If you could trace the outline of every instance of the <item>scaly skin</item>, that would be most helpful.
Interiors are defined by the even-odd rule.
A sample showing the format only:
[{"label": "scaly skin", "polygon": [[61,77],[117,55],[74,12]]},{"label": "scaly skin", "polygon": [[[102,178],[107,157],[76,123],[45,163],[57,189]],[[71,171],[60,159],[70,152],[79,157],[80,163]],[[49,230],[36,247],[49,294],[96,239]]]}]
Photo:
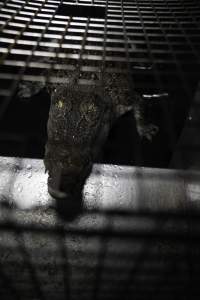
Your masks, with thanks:
[{"label": "scaly skin", "polygon": [[[84,184],[91,171],[93,162],[101,149],[115,120],[120,116],[129,111],[133,111],[133,116],[136,121],[137,130],[140,136],[151,140],[153,135],[157,134],[158,128],[152,124],[146,124],[143,111],[144,106],[144,102],[140,96],[134,91],[128,78],[123,74],[110,74],[103,72],[93,75],[99,79],[99,87],[80,87],[77,82],[81,74],[78,67],[73,72],[59,71],[53,76],[69,79],[67,84],[49,84],[46,86],[46,82],[20,82],[18,92],[18,97],[27,99],[36,94],[45,87],[47,88],[51,97],[51,103],[47,127],[48,139],[46,144],[44,162],[46,170],[49,174],[48,183],[48,189],[50,194],[56,198],[66,198],[73,195],[77,191],[81,193]],[[59,61],[46,57],[46,63],[54,64]],[[52,46],[47,49],[50,52],[55,52],[57,49]],[[53,75],[48,73],[43,72],[43,75]],[[44,57],[38,61],[45,62]],[[57,42],[55,39],[51,42]]]},{"label": "scaly skin", "polygon": [[140,136],[151,140],[152,136],[157,132],[158,128],[152,124],[146,125],[144,121],[143,112],[143,102],[139,95],[132,91],[126,77],[122,74],[111,74],[99,73],[99,87],[81,87],[77,82],[80,74],[77,69],[73,74],[66,74],[70,79],[68,84],[51,85],[49,89],[51,96],[51,104],[47,126],[48,138],[46,145],[44,162],[46,169],[49,173],[48,186],[49,193],[56,198],[65,198],[70,197],[77,191],[81,192],[84,184],[91,171],[93,162],[101,149],[115,120],[120,116],[128,111],[133,111],[136,122],[137,129]]}]

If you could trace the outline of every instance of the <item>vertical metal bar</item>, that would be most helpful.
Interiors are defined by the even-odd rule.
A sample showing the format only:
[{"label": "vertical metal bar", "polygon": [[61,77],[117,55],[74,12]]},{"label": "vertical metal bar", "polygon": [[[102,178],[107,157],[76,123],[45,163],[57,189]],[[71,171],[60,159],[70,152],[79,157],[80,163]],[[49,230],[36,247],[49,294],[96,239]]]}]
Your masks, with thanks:
[{"label": "vertical metal bar", "polygon": [[[162,106],[162,107],[164,119],[164,123],[166,124],[166,128],[168,131],[168,136],[169,138],[168,143],[171,150],[174,149],[176,142],[175,126],[172,118],[171,118],[169,110],[167,106]],[[168,39],[167,35],[164,28],[163,27],[162,23],[159,18],[156,10],[155,7],[154,3],[150,0],[151,2],[152,8],[156,17],[158,23],[163,35],[165,38],[168,44],[170,51],[170,53],[173,57],[176,64],[176,67],[178,71],[180,76],[182,76],[181,72],[180,71],[179,66],[177,63],[177,61],[170,43]],[[159,80],[159,75],[157,75],[159,82],[159,84],[162,88],[164,91],[164,87],[160,79]],[[158,72],[159,71],[155,72],[158,73]]]},{"label": "vertical metal bar", "polygon": [[88,29],[90,21],[90,17],[88,17],[86,22],[84,36],[83,34],[82,40],[80,53],[79,58],[78,67],[78,69],[81,73],[82,58],[82,54],[83,56],[84,49],[86,42],[88,31]]},{"label": "vertical metal bar", "polygon": [[20,251],[23,258],[24,265],[25,265],[29,273],[31,281],[33,288],[33,292],[34,290],[36,294],[38,299],[41,300],[46,300],[46,298],[42,290],[41,284],[37,275],[37,272],[33,265],[31,261],[31,258],[26,248],[24,239],[23,234],[23,232],[14,224],[12,225],[15,227],[15,231],[14,231],[16,238],[17,242],[18,240],[18,245],[19,253]]},{"label": "vertical metal bar", "polygon": [[66,300],[70,300],[71,298],[71,292],[70,281],[71,271],[68,257],[67,248],[66,242],[67,236],[63,228],[60,228],[60,225],[59,227],[61,234],[59,238],[59,245],[61,257],[63,261],[62,266],[63,275],[64,285],[64,290],[65,298]]},{"label": "vertical metal bar", "polygon": [[153,69],[152,69],[157,86],[162,94],[163,90],[163,86],[160,80],[159,73],[156,67],[155,62],[155,58],[151,50],[150,40],[148,34],[146,30],[146,27],[144,23],[143,16],[141,11],[140,4],[139,5],[138,0],[136,0],[137,10],[142,27],[143,33],[146,43],[147,47],[148,55],[149,56],[151,65],[153,65]]},{"label": "vertical metal bar", "polygon": [[[126,65],[128,76],[129,85],[134,94],[136,92],[136,88],[135,85],[134,80],[131,75],[132,75],[132,73],[130,59],[128,42],[129,40],[126,28],[125,18],[124,11],[124,0],[121,0],[121,13],[122,17],[123,31],[125,43],[126,60]],[[143,164],[142,149],[141,141],[142,140],[138,139],[137,144],[137,150],[135,151],[137,158],[136,158],[139,163],[139,164]],[[134,98],[134,95],[133,96]]]},{"label": "vertical metal bar", "polygon": [[123,27],[123,31],[125,43],[124,45],[126,54],[126,59],[127,71],[129,76],[128,77],[130,86],[133,86],[133,89],[135,89],[135,85],[134,82],[131,77],[131,66],[129,53],[128,44],[128,37],[126,27],[125,21],[124,10],[123,4],[124,0],[121,0],[121,4],[120,2],[121,8],[122,21]]},{"label": "vertical metal bar", "polygon": [[[96,274],[94,284],[92,300],[97,300],[102,298],[100,296],[102,284],[103,278],[103,272],[105,268],[105,260],[107,252],[107,244],[109,240],[109,236],[105,236],[107,237],[101,237],[100,240],[100,248],[98,258],[98,263],[96,267]],[[112,222],[111,217],[107,216],[106,225],[105,223],[105,228],[109,231],[110,228],[112,228]]]},{"label": "vertical metal bar", "polygon": [[106,54],[106,50],[107,42],[106,44],[107,34],[107,18],[108,4],[108,0],[106,0],[105,16],[104,22],[104,26],[103,41],[103,55],[102,64],[101,69],[102,67],[102,73],[104,73],[106,66],[105,68]]}]

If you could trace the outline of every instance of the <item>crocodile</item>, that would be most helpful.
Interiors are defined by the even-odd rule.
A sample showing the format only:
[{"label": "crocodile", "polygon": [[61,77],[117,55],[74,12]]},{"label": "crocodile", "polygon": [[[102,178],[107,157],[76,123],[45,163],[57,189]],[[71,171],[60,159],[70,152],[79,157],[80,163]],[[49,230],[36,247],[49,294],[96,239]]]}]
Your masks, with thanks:
[{"label": "crocodile", "polygon": [[[45,168],[48,173],[48,190],[51,196],[64,199],[73,195],[76,190],[80,194],[88,177],[91,172],[93,163],[100,152],[115,121],[129,110],[135,120],[138,133],[141,138],[145,138],[149,140],[157,133],[158,127],[153,124],[146,124],[144,113],[145,99],[138,94],[133,88],[129,76],[123,73],[110,73],[100,70],[96,73],[92,73],[91,81],[98,83],[86,86],[78,84],[81,75],[80,66],[76,65],[72,71],[54,71],[50,74],[41,74],[47,77],[52,75],[56,78],[64,79],[62,83],[48,83],[44,80],[40,82],[33,82],[23,81],[19,83],[18,94],[19,98],[29,99],[34,95],[36,95],[44,88],[48,91],[51,101],[47,126],[47,134],[48,136],[45,148],[44,162]],[[55,51],[54,47],[49,47],[48,51]],[[46,62],[56,64],[48,58]]]},{"label": "crocodile", "polygon": [[57,199],[66,199],[69,197],[73,197],[74,193],[81,193],[85,183],[92,170],[93,163],[100,152],[114,123],[117,119],[128,111],[132,112],[133,117],[136,122],[136,126],[140,137],[150,140],[158,132],[158,127],[153,124],[146,124],[144,116],[144,101],[140,95],[134,91],[126,74],[120,73],[109,73],[101,71],[97,74],[93,74],[93,81],[97,83],[87,86],[78,84],[81,74],[80,69],[76,69],[71,73],[61,75],[68,79],[67,83],[57,84],[50,85],[48,89],[51,97],[51,102],[47,127],[48,139],[46,143],[44,161],[45,167],[48,174],[48,191],[51,196]]}]

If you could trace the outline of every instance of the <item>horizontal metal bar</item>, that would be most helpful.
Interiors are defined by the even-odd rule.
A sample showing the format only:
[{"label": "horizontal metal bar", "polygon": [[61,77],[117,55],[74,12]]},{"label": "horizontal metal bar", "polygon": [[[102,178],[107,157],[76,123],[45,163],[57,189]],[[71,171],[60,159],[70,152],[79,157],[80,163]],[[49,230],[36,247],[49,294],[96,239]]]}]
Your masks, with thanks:
[{"label": "horizontal metal bar", "polygon": [[[160,211],[195,209],[200,209],[199,195],[200,193],[200,172],[196,171],[180,171],[160,169],[126,167],[111,165],[94,165],[93,171],[84,188],[84,208],[93,209],[127,210],[135,211],[146,210],[150,210],[151,212]],[[23,208],[29,208],[42,205],[47,205],[49,201],[53,203],[47,192],[47,175],[44,171],[43,160],[0,157],[0,199],[9,198],[17,206]],[[37,186],[37,189],[33,189],[32,186]]]}]

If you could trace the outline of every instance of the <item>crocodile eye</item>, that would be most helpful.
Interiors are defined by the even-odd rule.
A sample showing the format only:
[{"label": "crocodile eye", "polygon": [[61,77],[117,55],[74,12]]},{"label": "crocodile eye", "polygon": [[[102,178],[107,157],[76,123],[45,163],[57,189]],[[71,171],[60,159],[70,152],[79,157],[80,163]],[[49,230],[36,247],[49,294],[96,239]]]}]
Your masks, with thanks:
[{"label": "crocodile eye", "polygon": [[64,104],[62,100],[59,100],[56,104],[58,108],[62,109]]},{"label": "crocodile eye", "polygon": [[80,114],[89,122],[94,122],[99,118],[100,114],[100,109],[98,105],[96,103],[88,101],[83,101],[80,105]]},{"label": "crocodile eye", "polygon": [[67,113],[71,111],[72,109],[72,101],[67,96],[66,90],[59,87],[57,87],[52,94],[52,103],[55,108],[57,113]]}]

